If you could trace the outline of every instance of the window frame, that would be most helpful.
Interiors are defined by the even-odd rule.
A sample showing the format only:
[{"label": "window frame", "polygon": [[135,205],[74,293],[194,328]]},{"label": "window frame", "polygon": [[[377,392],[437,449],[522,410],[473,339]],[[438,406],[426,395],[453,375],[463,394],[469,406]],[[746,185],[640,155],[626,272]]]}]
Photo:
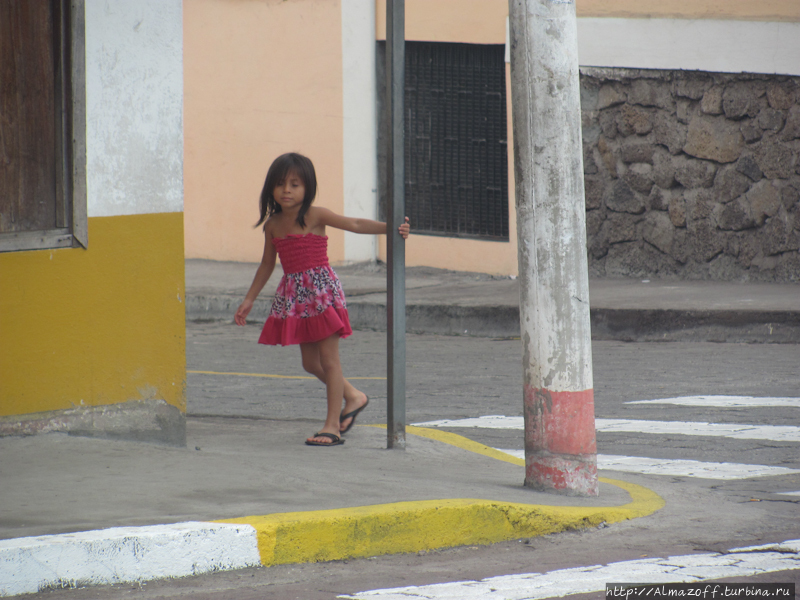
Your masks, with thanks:
[{"label": "window frame", "polygon": [[59,43],[58,67],[55,79],[55,92],[57,111],[57,137],[59,148],[56,167],[56,204],[62,204],[67,227],[38,230],[0,233],[0,252],[9,252],[65,248],[88,248],[88,231],[86,165],[85,20],[85,0],[56,0],[59,33],[56,37]]}]

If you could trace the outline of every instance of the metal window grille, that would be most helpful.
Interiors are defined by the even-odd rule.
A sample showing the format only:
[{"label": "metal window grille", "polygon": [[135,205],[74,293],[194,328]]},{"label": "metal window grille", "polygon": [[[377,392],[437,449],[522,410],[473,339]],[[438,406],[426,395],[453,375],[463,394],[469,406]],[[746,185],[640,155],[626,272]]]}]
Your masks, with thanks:
[{"label": "metal window grille", "polygon": [[405,174],[406,208],[416,233],[498,240],[509,240],[506,94],[504,46],[446,43],[406,42],[405,99]]}]

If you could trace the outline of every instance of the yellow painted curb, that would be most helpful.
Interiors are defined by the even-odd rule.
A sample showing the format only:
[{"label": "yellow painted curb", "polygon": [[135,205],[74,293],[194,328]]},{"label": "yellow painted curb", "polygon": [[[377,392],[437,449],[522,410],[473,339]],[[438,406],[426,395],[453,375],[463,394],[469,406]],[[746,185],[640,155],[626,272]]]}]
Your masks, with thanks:
[{"label": "yellow painted curb", "polygon": [[[612,523],[648,515],[663,507],[664,499],[645,487],[620,481],[601,478],[602,482],[620,487],[630,494],[631,503],[613,507],[563,507],[525,504],[473,499],[460,499],[405,502],[330,510],[287,513],[222,520],[222,523],[249,524],[256,529],[262,564],[266,566],[281,564],[326,561],[437,549],[462,545],[485,544],[597,526],[604,522]],[[415,427],[407,427],[407,433],[429,438],[518,465],[525,462],[452,433]]]}]

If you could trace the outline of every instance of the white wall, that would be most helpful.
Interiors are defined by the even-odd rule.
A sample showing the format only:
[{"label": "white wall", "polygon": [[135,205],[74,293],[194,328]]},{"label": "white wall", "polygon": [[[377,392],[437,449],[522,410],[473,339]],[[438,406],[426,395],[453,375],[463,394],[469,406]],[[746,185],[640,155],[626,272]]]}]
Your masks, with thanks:
[{"label": "white wall", "polygon": [[182,0],[86,0],[86,71],[87,173],[88,216],[94,217],[183,211],[183,75]]},{"label": "white wall", "polygon": [[[343,119],[343,164],[344,212],[347,216],[375,219],[377,214],[377,116],[376,79],[375,0],[342,0]],[[359,235],[345,232],[345,262],[362,262],[376,259],[377,254],[376,236]]]},{"label": "white wall", "polygon": [[598,18],[578,18],[579,61],[581,66],[695,70],[736,73],[743,72],[800,76],[800,23],[721,20]]}]

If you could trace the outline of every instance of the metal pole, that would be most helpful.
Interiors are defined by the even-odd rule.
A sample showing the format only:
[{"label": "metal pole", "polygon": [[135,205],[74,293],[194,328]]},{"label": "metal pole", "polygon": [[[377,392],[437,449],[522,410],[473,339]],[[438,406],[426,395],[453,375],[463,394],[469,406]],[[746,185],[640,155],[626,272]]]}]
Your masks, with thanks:
[{"label": "metal pole", "polygon": [[573,495],[598,496],[585,216],[576,17],[574,0],[509,0],[511,51],[511,72],[520,289],[520,312],[523,349],[526,486]]},{"label": "metal pole", "polygon": [[405,212],[404,164],[404,16],[404,0],[387,0],[386,59],[387,96],[390,119],[388,153],[387,263],[388,267],[387,296],[387,444],[388,448],[405,449],[406,441],[405,379],[406,357],[405,332],[406,328],[405,301],[405,264],[404,241],[397,231],[403,222]]}]

